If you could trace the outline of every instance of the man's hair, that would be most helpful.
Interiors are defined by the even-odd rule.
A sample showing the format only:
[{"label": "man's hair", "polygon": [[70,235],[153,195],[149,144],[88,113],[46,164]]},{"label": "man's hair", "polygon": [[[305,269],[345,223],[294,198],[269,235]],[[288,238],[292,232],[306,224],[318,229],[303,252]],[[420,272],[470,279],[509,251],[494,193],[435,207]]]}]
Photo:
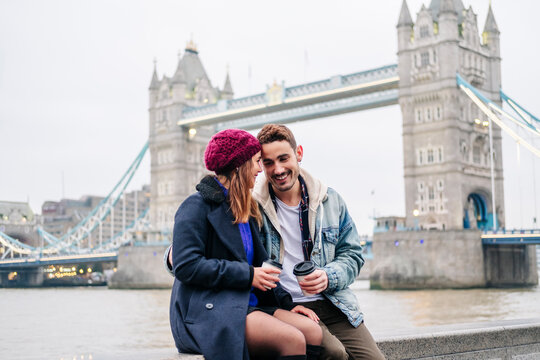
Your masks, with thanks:
[{"label": "man's hair", "polygon": [[295,138],[293,134],[289,128],[283,125],[277,124],[266,124],[261,130],[258,134],[257,137],[261,145],[271,143],[277,141],[287,141],[295,151],[297,146]]}]

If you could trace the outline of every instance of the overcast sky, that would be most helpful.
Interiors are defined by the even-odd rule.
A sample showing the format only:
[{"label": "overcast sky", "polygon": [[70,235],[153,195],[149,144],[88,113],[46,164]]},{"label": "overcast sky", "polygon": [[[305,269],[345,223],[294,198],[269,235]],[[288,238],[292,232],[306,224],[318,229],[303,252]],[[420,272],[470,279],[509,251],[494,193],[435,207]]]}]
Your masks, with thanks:
[{"label": "overcast sky", "polygon": [[[40,213],[42,201],[81,197],[86,194],[105,195],[111,190],[145,142],[148,135],[148,88],[155,56],[159,75],[173,75],[180,52],[192,36],[198,47],[200,57],[214,86],[223,86],[228,64],[235,97],[264,91],[267,84],[284,81],[286,86],[369,69],[397,62],[396,25],[402,0],[368,1],[153,1],[19,1],[0,0],[0,200],[29,201],[35,212]],[[371,215],[404,215],[404,191],[400,109],[396,106],[311,121],[290,125],[305,150],[303,166],[339,191],[345,198],[362,234],[371,232]],[[540,2],[532,0],[507,1],[495,0],[491,3],[501,32],[503,89],[536,115],[540,114],[539,24]],[[531,227],[535,201],[540,208],[540,163],[525,150],[521,151],[521,167],[517,165],[516,144],[504,137],[505,201],[508,227]],[[463,2],[478,14],[479,30],[483,28],[488,6],[488,0]],[[150,181],[149,164],[146,160],[130,188],[136,188]],[[422,1],[410,0],[408,4],[414,19]],[[536,198],[533,191],[533,181],[537,181]]]}]

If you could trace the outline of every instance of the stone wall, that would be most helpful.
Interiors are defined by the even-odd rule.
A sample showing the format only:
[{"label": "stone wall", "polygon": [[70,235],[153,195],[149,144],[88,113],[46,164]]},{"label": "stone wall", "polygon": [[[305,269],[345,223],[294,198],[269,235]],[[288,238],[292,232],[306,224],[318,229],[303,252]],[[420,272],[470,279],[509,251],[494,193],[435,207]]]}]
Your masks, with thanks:
[{"label": "stone wall", "polygon": [[126,289],[146,289],[171,288],[174,278],[167,273],[163,264],[163,254],[168,246],[123,246],[118,251],[118,258],[117,271],[112,277],[108,285],[111,288]]},{"label": "stone wall", "polygon": [[373,242],[373,259],[370,276],[371,288],[380,289],[458,288],[496,286],[532,286],[538,284],[538,278],[535,247],[531,245],[509,245],[483,246],[481,240],[481,232],[477,230],[456,230],[452,231],[411,231],[376,233]]}]

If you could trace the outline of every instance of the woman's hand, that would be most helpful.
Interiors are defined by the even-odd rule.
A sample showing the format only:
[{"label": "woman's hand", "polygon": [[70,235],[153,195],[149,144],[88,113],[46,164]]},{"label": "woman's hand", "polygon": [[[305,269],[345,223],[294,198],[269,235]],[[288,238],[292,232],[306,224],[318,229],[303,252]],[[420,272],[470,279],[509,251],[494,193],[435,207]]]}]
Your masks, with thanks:
[{"label": "woman's hand", "polygon": [[297,306],[290,310],[291,312],[301,314],[306,316],[317,323],[319,323],[319,318],[316,313],[312,310],[301,305],[297,305]]},{"label": "woman's hand", "polygon": [[279,281],[279,278],[272,274],[280,274],[281,271],[275,268],[270,268],[254,267],[254,274],[252,284],[253,287],[257,288],[262,291],[266,291],[266,290],[274,288],[278,285],[274,284]]}]

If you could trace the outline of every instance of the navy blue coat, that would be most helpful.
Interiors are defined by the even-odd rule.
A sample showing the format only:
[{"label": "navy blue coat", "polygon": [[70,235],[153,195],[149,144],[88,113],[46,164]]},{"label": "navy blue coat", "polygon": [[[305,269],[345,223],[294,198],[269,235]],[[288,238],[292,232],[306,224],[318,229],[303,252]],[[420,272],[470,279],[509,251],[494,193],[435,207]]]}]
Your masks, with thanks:
[{"label": "navy blue coat", "polygon": [[[212,177],[206,176],[197,187],[198,192],[188,197],[181,205],[176,213],[173,237],[173,259],[175,279],[171,296],[170,317],[171,327],[176,346],[180,352],[202,353],[209,360],[249,359],[245,336],[245,323],[254,268],[248,264],[238,225],[233,224],[233,217],[228,204],[221,188]],[[263,292],[256,290],[260,305],[279,306],[288,310],[294,306],[288,293],[279,286],[272,291]],[[268,257],[258,237],[259,230],[255,220],[251,218],[250,226],[253,239],[254,255],[253,266],[259,266]]]}]

